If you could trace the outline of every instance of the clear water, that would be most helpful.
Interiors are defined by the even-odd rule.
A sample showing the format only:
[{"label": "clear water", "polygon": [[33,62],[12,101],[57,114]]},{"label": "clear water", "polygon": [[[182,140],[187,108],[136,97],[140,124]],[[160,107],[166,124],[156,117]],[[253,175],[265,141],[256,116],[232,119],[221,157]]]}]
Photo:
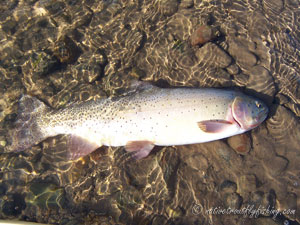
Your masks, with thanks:
[{"label": "clear water", "polygon": [[[300,127],[299,123],[300,109],[300,32],[300,2],[292,0],[232,1],[168,0],[138,1],[123,0],[119,1],[79,1],[33,0],[27,1],[3,0],[0,7],[0,132],[0,218],[33,221],[56,224],[235,224],[296,224],[300,223],[299,203],[300,163]],[[185,146],[159,148],[144,160],[135,161],[121,148],[103,147],[78,162],[68,162],[59,154],[66,147],[65,136],[51,138],[21,153],[8,153],[4,150],[7,143],[7,132],[11,129],[16,113],[20,94],[26,93],[37,97],[53,107],[62,107],[68,103],[123,93],[132,81],[137,79],[153,82],[160,87],[176,86],[236,88],[262,99],[270,106],[270,117],[258,128],[245,135],[208,143]],[[210,39],[199,45],[191,46],[191,37],[200,25],[208,25],[214,32]],[[282,214],[271,213],[252,215],[232,212],[222,216],[220,211],[208,212],[213,209],[229,209],[235,209],[259,209],[267,208],[277,210]]]}]

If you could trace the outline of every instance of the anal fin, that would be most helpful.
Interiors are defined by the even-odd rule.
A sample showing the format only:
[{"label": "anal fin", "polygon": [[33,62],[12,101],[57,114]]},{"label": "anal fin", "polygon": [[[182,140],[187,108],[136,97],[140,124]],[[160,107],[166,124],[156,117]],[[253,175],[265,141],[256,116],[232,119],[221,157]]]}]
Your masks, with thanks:
[{"label": "anal fin", "polygon": [[149,155],[149,154],[154,147],[155,146],[153,143],[153,142],[145,140],[146,141],[131,141],[127,142],[126,146],[125,147],[126,151],[130,152],[134,152],[134,156],[136,159],[140,159],[144,158]]},{"label": "anal fin", "polygon": [[67,146],[68,150],[68,154],[67,156],[69,160],[75,160],[81,157],[85,156],[99,148],[100,146],[95,143],[93,143],[79,136],[73,135],[68,135],[68,141]]}]

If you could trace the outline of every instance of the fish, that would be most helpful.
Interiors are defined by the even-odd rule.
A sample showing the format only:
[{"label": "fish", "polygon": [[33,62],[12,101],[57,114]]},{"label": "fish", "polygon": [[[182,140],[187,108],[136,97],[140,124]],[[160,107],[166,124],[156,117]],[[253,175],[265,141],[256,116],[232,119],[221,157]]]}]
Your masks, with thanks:
[{"label": "fish", "polygon": [[46,225],[48,224],[33,222],[21,221],[15,220],[0,220],[0,225]]},{"label": "fish", "polygon": [[120,96],[115,96],[71,104],[59,109],[53,109],[38,99],[29,95],[23,95],[19,102],[19,110],[15,126],[11,133],[11,144],[8,148],[9,151],[23,151],[50,137],[62,134],[67,135],[67,151],[69,160],[75,160],[88,154],[103,146],[111,146],[115,147],[124,146],[126,151],[131,153],[136,159],[146,158],[155,146],[169,146],[193,144],[214,141],[246,132],[256,127],[266,119],[268,114],[268,108],[264,102],[238,91],[213,88],[160,88],[144,82],[138,82],[129,92]]}]

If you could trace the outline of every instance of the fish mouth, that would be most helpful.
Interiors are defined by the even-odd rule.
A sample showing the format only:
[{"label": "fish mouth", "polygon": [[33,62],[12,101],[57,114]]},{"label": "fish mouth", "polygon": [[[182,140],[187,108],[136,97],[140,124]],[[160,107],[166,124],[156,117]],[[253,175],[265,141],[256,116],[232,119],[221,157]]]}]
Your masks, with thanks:
[{"label": "fish mouth", "polygon": [[260,112],[259,113],[257,118],[259,122],[260,120],[261,122],[265,120],[267,118],[268,114],[268,109],[267,108],[262,111]]}]

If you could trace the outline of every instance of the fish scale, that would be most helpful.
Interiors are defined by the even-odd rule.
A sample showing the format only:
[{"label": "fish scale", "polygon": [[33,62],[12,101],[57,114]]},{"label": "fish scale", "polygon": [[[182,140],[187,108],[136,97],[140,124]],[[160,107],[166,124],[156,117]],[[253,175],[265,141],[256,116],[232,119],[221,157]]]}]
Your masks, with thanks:
[{"label": "fish scale", "polygon": [[[257,126],[266,118],[268,111],[267,106],[259,100],[235,91],[207,88],[198,89],[194,88],[160,88],[143,83],[126,95],[68,105],[67,107],[57,110],[48,107],[36,98],[26,95],[21,98],[20,105],[23,110],[19,115],[16,128],[12,133],[12,145],[8,148],[15,151],[24,150],[48,137],[67,133],[69,141],[68,148],[71,160],[90,153],[102,145],[113,146],[125,146],[127,151],[134,152],[137,158],[142,158],[148,155],[155,145],[165,146],[190,144],[206,142],[220,139],[245,132]],[[34,109],[27,104],[31,102],[40,107]]]}]

